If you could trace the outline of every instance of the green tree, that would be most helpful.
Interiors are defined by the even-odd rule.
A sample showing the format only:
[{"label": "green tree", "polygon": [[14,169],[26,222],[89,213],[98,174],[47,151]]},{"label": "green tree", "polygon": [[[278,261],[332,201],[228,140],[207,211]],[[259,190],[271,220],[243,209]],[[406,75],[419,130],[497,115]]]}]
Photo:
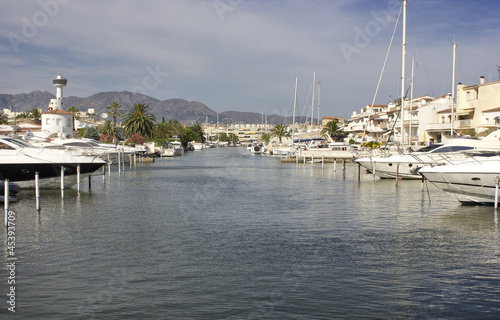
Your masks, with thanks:
[{"label": "green tree", "polygon": [[67,111],[73,114],[74,118],[75,119],[79,119],[80,117],[80,113],[81,113],[79,109],[76,108],[78,107],[72,106],[67,110]]},{"label": "green tree", "polygon": [[3,111],[0,111],[0,124],[6,124],[8,123],[8,119],[7,115],[5,115]]},{"label": "green tree", "polygon": [[261,136],[261,140],[264,141],[265,144],[268,145],[271,139],[271,134],[269,133],[263,133]]},{"label": "green tree", "polygon": [[29,112],[23,112],[19,114],[15,117],[15,119],[14,123],[16,124],[17,123],[22,119],[26,119],[29,118]]},{"label": "green tree", "polygon": [[41,114],[39,109],[37,108],[33,108],[29,113],[29,117],[32,118],[38,119],[41,118]]},{"label": "green tree", "polygon": [[98,126],[97,128],[99,133],[102,134],[109,135],[118,139],[122,138],[121,137],[120,133],[120,129],[110,120],[105,120],[103,124]]},{"label": "green tree", "polygon": [[332,120],[334,121],[330,121],[324,125],[322,131],[321,130],[322,135],[327,135],[330,137],[335,137],[335,140],[338,141],[340,136],[344,137],[345,136],[345,132],[341,129],[337,120]]},{"label": "green tree", "polygon": [[185,132],[184,133],[184,128],[182,124],[176,119],[170,119],[166,125],[167,129],[167,132],[170,137],[176,136],[181,139]]},{"label": "green tree", "polygon": [[197,121],[191,128],[194,134],[194,141],[204,143],[205,141],[205,136],[203,130],[201,126]]},{"label": "green tree", "polygon": [[280,143],[282,142],[282,138],[289,138],[291,137],[291,133],[287,128],[280,124],[279,124],[275,126],[272,131],[271,134],[272,137],[276,137],[278,138]]},{"label": "green tree", "polygon": [[121,110],[120,112],[121,106],[115,99],[108,107],[105,108],[108,110],[108,114],[113,117],[113,122],[116,127],[116,118],[121,116],[122,114]]},{"label": "green tree", "polygon": [[128,112],[123,116],[122,120],[122,124],[128,136],[135,134],[145,137],[152,138],[153,136],[156,119],[154,115],[149,112],[149,107],[142,104],[135,103],[133,107],[128,107]]},{"label": "green tree", "polygon": [[165,121],[164,117],[162,117],[162,121],[159,123],[158,123],[155,125],[154,134],[155,139],[164,139],[168,137],[167,127],[167,123]]},{"label": "green tree", "polygon": [[90,127],[86,128],[83,136],[84,138],[88,138],[92,139],[99,140],[100,136],[98,131],[96,127]]}]

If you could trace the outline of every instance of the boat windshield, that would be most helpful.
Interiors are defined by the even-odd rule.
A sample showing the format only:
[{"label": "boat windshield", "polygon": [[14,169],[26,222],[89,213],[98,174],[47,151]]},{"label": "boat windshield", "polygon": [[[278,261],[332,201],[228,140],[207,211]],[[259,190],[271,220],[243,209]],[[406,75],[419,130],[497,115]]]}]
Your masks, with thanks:
[{"label": "boat windshield", "polygon": [[439,147],[443,146],[443,144],[434,144],[427,146],[419,149],[414,152],[428,152],[433,150]]},{"label": "boat windshield", "polygon": [[11,138],[4,138],[1,140],[3,140],[17,147],[23,147],[21,148],[29,147],[33,147],[32,145],[27,142],[23,140]]},{"label": "boat windshield", "polygon": [[473,150],[474,148],[475,147],[467,146],[445,146],[431,151],[431,153],[435,153],[452,152],[456,152],[469,150]]}]

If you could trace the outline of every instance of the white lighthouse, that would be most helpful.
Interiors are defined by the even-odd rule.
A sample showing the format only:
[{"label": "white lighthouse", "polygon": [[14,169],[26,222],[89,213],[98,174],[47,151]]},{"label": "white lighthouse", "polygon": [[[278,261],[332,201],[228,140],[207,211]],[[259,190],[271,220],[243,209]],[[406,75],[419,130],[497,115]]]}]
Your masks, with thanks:
[{"label": "white lighthouse", "polygon": [[56,88],[56,98],[50,100],[48,111],[41,114],[42,128],[42,132],[45,137],[55,134],[63,138],[74,135],[73,114],[62,109],[63,87],[67,86],[67,79],[65,78],[59,73],[55,79],[53,79],[53,84]]},{"label": "white lighthouse", "polygon": [[49,105],[48,109],[49,111],[53,110],[62,109],[62,104],[63,104],[62,100],[63,96],[63,89],[67,84],[67,79],[62,76],[60,72],[53,80],[53,84],[56,88],[56,97],[55,99],[51,99]]}]

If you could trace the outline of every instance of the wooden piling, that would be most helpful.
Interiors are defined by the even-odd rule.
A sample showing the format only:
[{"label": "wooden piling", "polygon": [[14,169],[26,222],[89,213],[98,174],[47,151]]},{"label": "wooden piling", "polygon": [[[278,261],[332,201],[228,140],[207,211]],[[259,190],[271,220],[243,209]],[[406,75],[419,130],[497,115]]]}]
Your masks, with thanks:
[{"label": "wooden piling", "polygon": [[37,172],[35,172],[35,188],[36,206],[36,210],[39,211],[40,211],[40,195],[39,178],[39,173]]}]

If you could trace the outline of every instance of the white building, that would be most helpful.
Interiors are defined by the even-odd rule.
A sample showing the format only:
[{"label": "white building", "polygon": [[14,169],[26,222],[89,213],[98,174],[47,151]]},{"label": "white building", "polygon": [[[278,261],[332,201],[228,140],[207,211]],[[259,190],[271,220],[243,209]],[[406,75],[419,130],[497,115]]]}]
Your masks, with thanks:
[{"label": "white building", "polygon": [[50,100],[48,111],[41,114],[42,118],[41,119],[42,130],[41,135],[45,137],[56,134],[60,137],[74,136],[74,118],[72,113],[62,110],[63,100],[63,87],[67,85],[67,79],[63,78],[60,72],[54,80],[53,78],[53,84],[56,88],[56,98]]}]

